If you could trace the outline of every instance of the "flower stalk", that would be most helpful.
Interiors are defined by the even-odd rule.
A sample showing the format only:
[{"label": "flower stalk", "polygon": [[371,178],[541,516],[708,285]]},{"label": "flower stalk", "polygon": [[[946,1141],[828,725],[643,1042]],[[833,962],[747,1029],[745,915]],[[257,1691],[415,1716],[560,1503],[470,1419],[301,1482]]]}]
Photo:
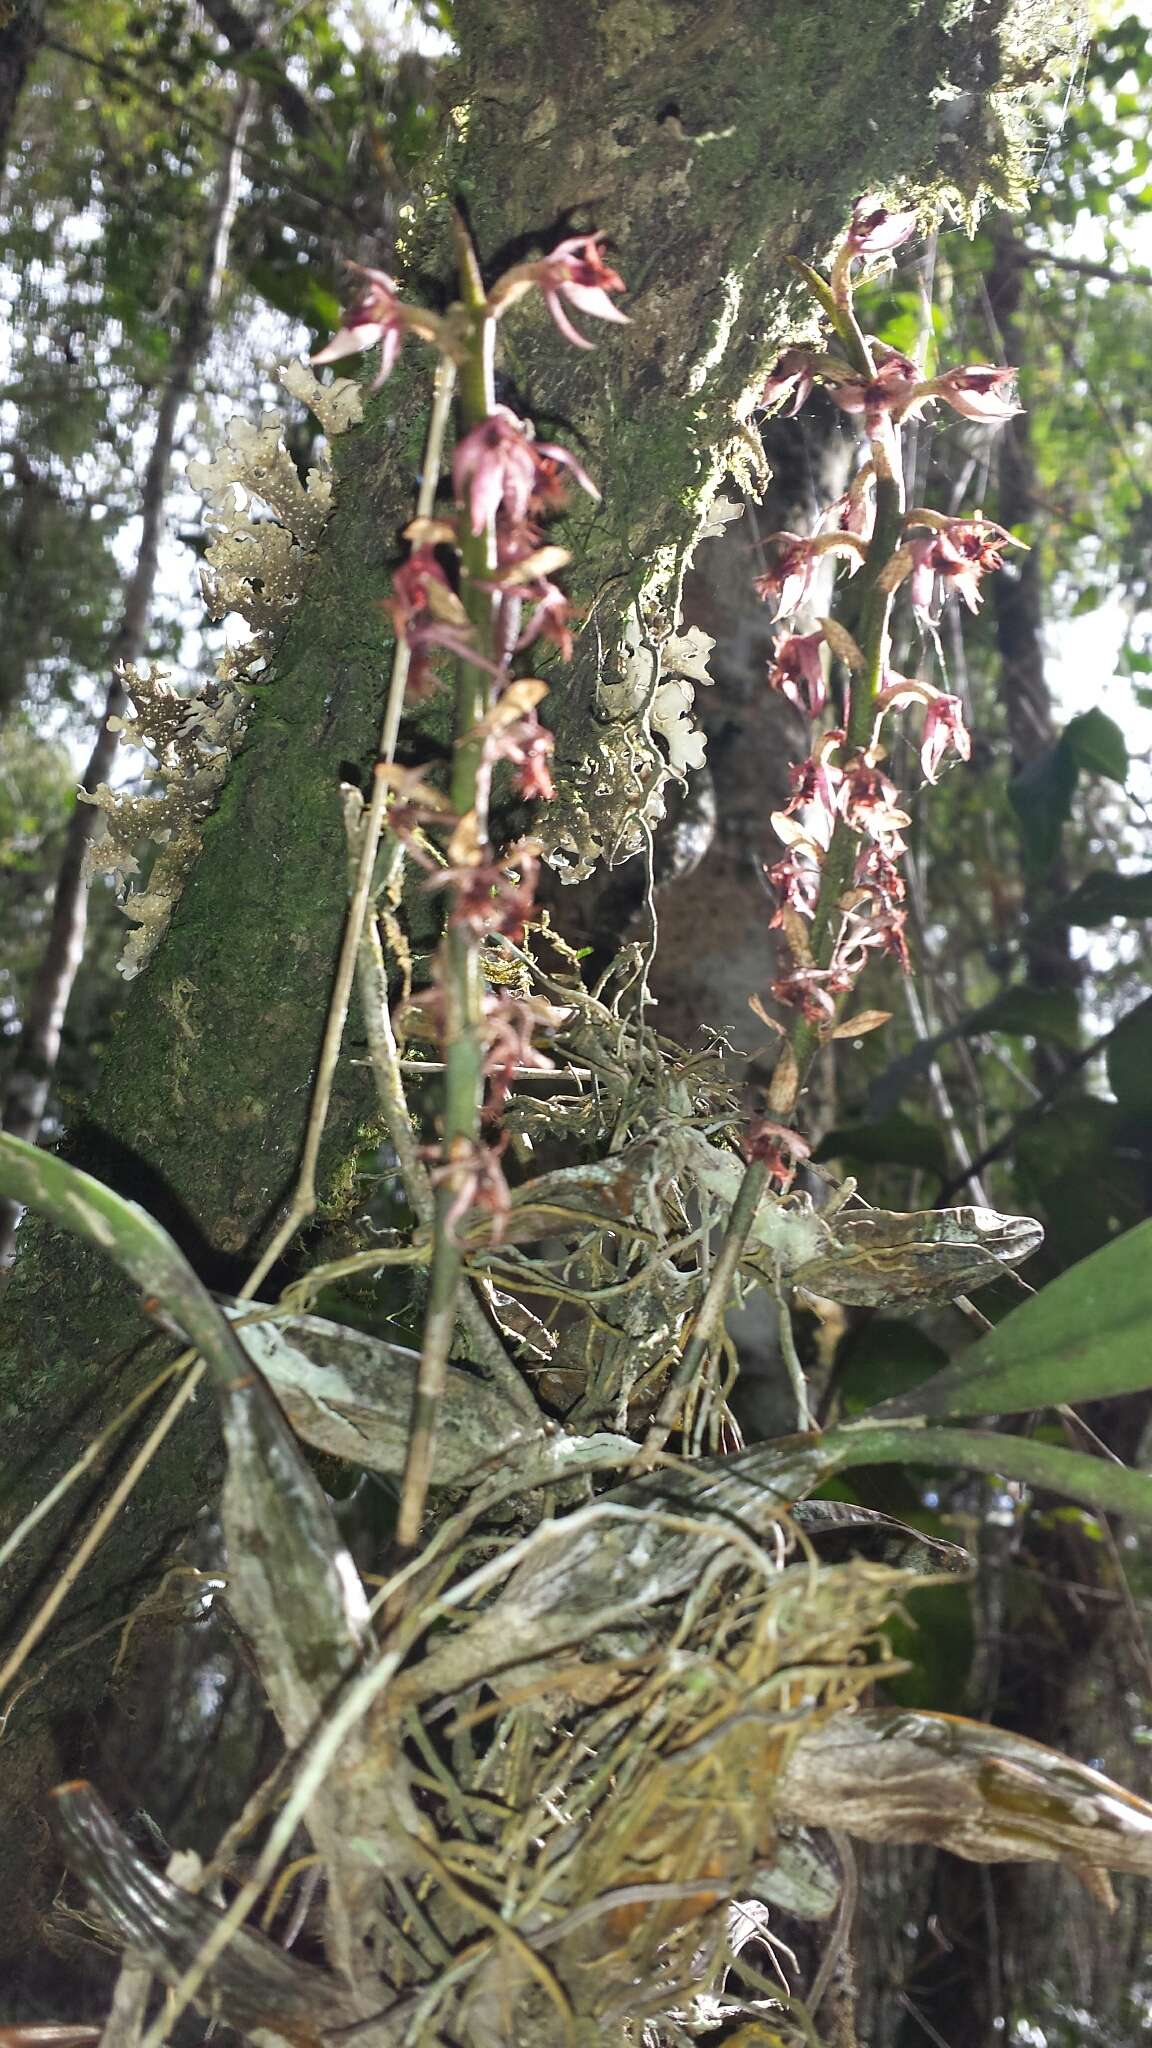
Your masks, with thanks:
[{"label": "flower stalk", "polygon": [[[844,411],[862,414],[870,452],[847,496],[829,510],[815,535],[777,534],[777,563],[756,584],[785,624],[768,679],[803,712],[817,720],[828,702],[818,654],[821,637],[844,676],[844,723],[819,735],[809,758],[793,771],[794,797],[772,821],[787,851],[768,874],[780,897],[773,924],[783,932],[793,964],[773,985],[772,995],[792,1011],[768,1094],[769,1115],[750,1126],[745,1139],[747,1166],[697,1322],[640,1453],[640,1465],[651,1465],[668,1438],[685,1396],[711,1353],[762,1196],[785,1193],[808,1146],[791,1126],[816,1050],[852,1027],[840,1021],[845,1000],[873,950],[892,954],[906,970],[904,883],[899,869],[908,817],[899,807],[899,793],[882,771],[882,729],[889,714],[912,703],[926,708],[921,760],[925,781],[933,782],[946,751],[966,760],[970,746],[959,701],[925,680],[896,677],[889,671],[891,613],[896,589],[910,575],[914,614],[927,618],[936,582],[978,607],[980,575],[1000,565],[999,551],[1012,538],[979,514],[967,521],[905,508],[900,423],[934,401],[947,403],[963,416],[993,425],[1019,409],[1009,391],[1015,372],[1000,366],[969,365],[923,381],[916,361],[864,335],[853,307],[855,265],[887,255],[915,231],[914,213],[892,214],[871,200],[860,200],[827,277],[793,259],[833,330],[825,350],[788,349],[766,382],[764,399],[795,413],[818,381]],[[807,601],[817,563],[824,556],[847,558],[857,597],[851,633],[835,619],[822,620],[819,634],[802,633],[788,617]],[[860,1028],[882,1020],[873,1012]]]},{"label": "flower stalk", "polygon": [[[513,763],[518,794],[526,801],[551,799],[550,734],[536,715],[545,684],[511,673],[515,655],[542,638],[570,655],[569,605],[551,577],[569,556],[546,542],[543,525],[565,502],[569,479],[597,499],[597,488],[568,450],[536,441],[530,425],[494,399],[496,324],[519,299],[538,289],[563,336],[579,348],[593,345],[571,327],[562,300],[597,319],[627,324],[609,296],[624,285],[603,260],[598,234],[568,238],[541,260],[514,266],[487,291],[463,221],[455,220],[461,298],[442,319],[405,304],[387,274],[353,269],[363,280],[336,336],[313,360],[327,362],[379,344],[377,387],[389,376],[405,338],[430,342],[440,353],[432,421],[442,421],[457,388],[457,440],[451,468],[455,511],[441,517],[434,503],[440,475],[440,432],[415,518],[405,533],[410,546],[385,603],[396,631],[398,689],[417,696],[438,688],[437,650],[454,657],[453,753],[447,793],[425,784],[418,770],[394,768],[391,745],[376,778],[393,834],[446,899],[445,930],[429,987],[412,1000],[441,1041],[444,1080],[438,1144],[430,1170],[432,1243],[428,1299],[396,1535],[401,1557],[416,1550],[423,1519],[449,1354],[461,1309],[464,1266],[458,1226],[470,1208],[488,1208],[497,1240],[510,1202],[500,1160],[505,1141],[485,1142],[483,1125],[498,1121],[512,1076],[552,1065],[531,1040],[534,1030],[555,1028],[567,1014],[543,1002],[488,987],[483,968],[483,942],[494,934],[518,940],[532,911],[539,850],[530,838],[498,853],[490,841],[489,801],[493,769],[500,759]],[[401,706],[390,700],[386,727],[394,746]],[[429,834],[449,834],[441,855]]]},{"label": "flower stalk", "polygon": [[[455,1227],[455,1204],[478,1142],[483,1086],[484,1014],[479,935],[465,924],[449,922],[443,944],[442,982],[444,1067],[442,1129],[443,1168],[437,1189],[432,1260],[420,1358],[395,1540],[402,1556],[418,1543],[434,1456],[437,1420],[455,1328],[462,1273],[462,1255]],[[487,847],[490,776],[480,735],[489,706],[490,679],[480,664],[462,657],[455,662],[454,751],[450,785],[451,806],[476,851]],[[489,309],[475,254],[463,225],[456,223],[467,345],[459,371],[459,409],[462,437],[481,426],[495,409],[494,370],[495,318]],[[491,661],[494,602],[491,580],[495,564],[495,514],[491,514],[476,533],[469,519],[459,521],[460,592],[479,656]]]}]

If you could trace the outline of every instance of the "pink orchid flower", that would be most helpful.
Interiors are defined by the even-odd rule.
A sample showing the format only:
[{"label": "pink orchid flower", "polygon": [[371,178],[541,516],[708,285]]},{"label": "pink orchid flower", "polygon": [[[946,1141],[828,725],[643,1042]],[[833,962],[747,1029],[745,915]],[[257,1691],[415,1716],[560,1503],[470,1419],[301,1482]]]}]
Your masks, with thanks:
[{"label": "pink orchid flower", "polygon": [[922,771],[927,782],[935,785],[942,759],[949,751],[963,762],[971,757],[971,738],[964,723],[962,702],[958,697],[941,693],[929,704],[924,724],[920,754]]},{"label": "pink orchid flower", "polygon": [[776,636],[767,678],[770,686],[779,691],[811,720],[817,718],[825,708],[828,698],[821,657],[824,640],[823,629],[804,635],[784,633]]},{"label": "pink orchid flower", "polygon": [[916,232],[918,217],[914,210],[892,213],[872,199],[865,196],[856,202],[848,232],[846,247],[852,256],[870,257],[889,253],[909,239]]},{"label": "pink orchid flower", "polygon": [[350,262],[347,267],[365,280],[346,311],[336,335],[309,360],[314,364],[330,363],[379,344],[381,352],[380,369],[370,388],[377,391],[391,374],[406,334],[414,333],[429,341],[436,339],[441,325],[434,316],[400,302],[396,282],[385,272]]},{"label": "pink orchid flower", "polygon": [[1000,424],[1024,410],[1009,393],[1018,373],[1015,368],[984,365],[955,367],[920,387],[919,397],[933,396],[940,398],[964,417],[985,424]]},{"label": "pink orchid flower", "polygon": [[452,469],[453,487],[457,499],[469,505],[473,533],[480,534],[499,511],[517,528],[527,517],[538,477],[543,473],[551,483],[556,463],[566,467],[580,486],[597,501],[601,493],[576,459],[556,444],[536,444],[521,421],[507,407],[499,406],[464,437],[455,450]]},{"label": "pink orchid flower", "polygon": [[629,324],[627,317],[614,305],[608,294],[626,289],[623,279],[604,262],[599,249],[602,233],[571,237],[559,243],[545,259],[514,266],[498,281],[489,296],[489,308],[496,316],[535,285],[540,288],[551,316],[564,338],[577,347],[588,349],[594,345],[569,323],[562,300],[592,317],[617,324]]}]

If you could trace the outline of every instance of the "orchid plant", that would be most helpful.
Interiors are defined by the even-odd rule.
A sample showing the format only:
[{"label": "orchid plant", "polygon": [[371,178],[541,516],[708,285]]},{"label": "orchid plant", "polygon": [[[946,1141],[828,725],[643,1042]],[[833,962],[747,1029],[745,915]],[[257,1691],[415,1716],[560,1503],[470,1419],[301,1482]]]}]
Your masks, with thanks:
[{"label": "orchid plant", "polygon": [[549,760],[553,740],[537,715],[547,684],[512,672],[518,656],[543,639],[568,657],[572,643],[569,603],[552,578],[570,557],[547,539],[548,521],[565,505],[570,484],[598,499],[597,486],[570,450],[537,440],[532,425],[495,400],[493,370],[497,324],[518,301],[538,289],[563,337],[578,348],[593,345],[570,322],[565,305],[603,321],[626,323],[612,299],[624,282],[604,261],[599,234],[568,237],[543,260],[516,264],[486,290],[466,230],[457,223],[462,299],[444,319],[404,303],[386,272],[360,269],[363,282],[333,339],[312,360],[322,364],[379,345],[380,367],[373,389],[386,381],[408,336],[430,343],[459,378],[459,433],[451,464],[452,509],[417,518],[405,532],[409,547],[386,604],[398,639],[409,651],[408,688],[415,695],[437,688],[442,657],[455,662],[454,758],[447,797],[411,773],[398,772],[388,826],[427,874],[425,886],[447,897],[444,938],[419,1005],[442,1043],[445,1073],[441,1136],[430,1170],[436,1193],[435,1240],[410,1453],[398,1521],[397,1544],[411,1551],[419,1537],[463,1269],[459,1226],[473,1208],[490,1212],[496,1240],[510,1200],[501,1162],[506,1136],[490,1138],[516,1071],[550,1066],[533,1035],[561,1021],[565,1012],[541,1000],[492,987],[482,973],[481,948],[495,934],[519,942],[533,911],[540,847],[529,837],[503,848],[492,843],[489,791],[497,762],[511,762],[517,792],[528,803],[553,797]]},{"label": "orchid plant", "polygon": [[[755,585],[784,628],[777,637],[767,680],[820,729],[805,760],[793,769],[791,801],[772,820],[785,851],[768,873],[779,902],[772,922],[782,932],[790,957],[771,994],[798,1015],[772,1091],[772,1108],[782,1116],[792,1111],[814,1045],[846,1028],[858,1035],[860,1019],[841,1027],[842,1007],[870,954],[891,955],[907,968],[905,888],[900,869],[909,817],[887,772],[889,718],[912,705],[924,709],[919,759],[924,780],[935,784],[947,756],[966,761],[971,746],[960,699],[923,678],[898,675],[891,666],[891,618],[894,593],[907,580],[914,617],[932,640],[936,591],[955,592],[973,612],[979,607],[981,577],[1002,564],[1004,547],[1022,545],[979,511],[965,519],[905,505],[900,429],[932,402],[943,402],[968,419],[994,426],[1020,411],[1011,392],[1016,372],[1003,366],[968,365],[925,379],[914,360],[861,332],[853,298],[862,260],[887,256],[915,232],[915,214],[893,214],[866,198],[858,203],[827,280],[803,264],[797,265],[834,329],[828,350],[790,348],[766,380],[762,400],[793,415],[817,383],[864,425],[869,449],[846,493],[825,512],[811,537],[784,531],[771,536],[776,560]],[[828,557],[859,581],[854,633],[832,616],[807,633],[795,630],[794,617],[809,601],[818,565]],[[777,1182],[790,1178],[788,1139],[777,1137],[766,1154]],[[837,672],[841,716],[829,724],[828,669]]]},{"label": "orchid plant", "polygon": [[[455,749],[448,793],[430,787],[418,770],[391,769],[390,830],[446,901],[443,939],[428,985],[412,1002],[443,1047],[445,1079],[440,1139],[430,1166],[437,1216],[416,1416],[398,1530],[403,1549],[417,1543],[463,1267],[459,1234],[472,1210],[488,1212],[491,1240],[498,1243],[510,1203],[497,1127],[516,1073],[551,1065],[534,1038],[563,1022],[562,1008],[491,984],[483,972],[483,946],[496,935],[519,944],[533,915],[540,846],[530,836],[503,847],[491,840],[490,787],[497,762],[511,763],[516,791],[528,803],[552,798],[551,736],[538,715],[547,684],[516,669],[541,640],[570,655],[573,630],[569,602],[553,578],[570,557],[549,539],[549,523],[574,487],[598,498],[597,486],[570,450],[537,440],[531,424],[494,398],[493,365],[498,323],[517,302],[537,290],[566,341],[587,349],[566,310],[619,324],[622,278],[605,262],[599,233],[566,238],[544,259],[516,264],[486,288],[463,227],[458,229],[462,298],[444,317],[404,303],[387,273],[355,267],[362,281],[336,335],[312,360],[325,364],[379,346],[378,389],[410,337],[432,346],[459,381],[458,436],[450,468],[451,507],[422,512],[405,531],[408,550],[385,605],[408,659],[407,688],[414,697],[438,688],[445,657],[455,665]],[[882,1011],[843,1017],[845,1002],[871,956],[888,955],[907,967],[905,888],[900,866],[910,814],[888,770],[890,718],[912,707],[922,712],[919,764],[926,783],[971,749],[960,700],[924,677],[896,673],[891,660],[893,597],[907,581],[914,616],[930,637],[937,591],[954,592],[975,611],[984,574],[1000,565],[1013,537],[980,513],[955,518],[904,503],[901,427],[936,403],[990,426],[1016,413],[1011,368],[968,364],[925,379],[914,359],[864,334],[853,309],[858,279],[913,235],[917,217],[861,199],[826,276],[797,264],[832,328],[827,347],[789,347],[766,380],[761,403],[795,414],[817,383],[864,426],[868,450],[847,490],[809,534],[772,534],[773,563],[754,586],[781,623],[767,677],[815,726],[809,755],[793,769],[791,800],[772,820],[784,851],[768,872],[786,957],[770,991],[792,1027],[754,1006],[783,1039],[765,1113],[745,1127],[746,1176],[696,1326],[649,1431],[644,1454],[657,1455],[720,1329],[728,1290],[763,1193],[786,1193],[809,1146],[793,1125],[807,1070],[819,1044],[884,1022]],[[803,631],[798,621],[827,557],[848,572],[852,628],[833,615]]]}]

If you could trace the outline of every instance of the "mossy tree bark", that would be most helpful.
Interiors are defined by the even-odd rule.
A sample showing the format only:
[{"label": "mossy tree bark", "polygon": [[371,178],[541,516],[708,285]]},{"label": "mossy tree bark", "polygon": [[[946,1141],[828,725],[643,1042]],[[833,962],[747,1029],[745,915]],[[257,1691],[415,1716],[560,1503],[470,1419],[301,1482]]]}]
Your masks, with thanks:
[{"label": "mossy tree bark", "polygon": [[[1062,40],[1062,15],[1024,0],[868,0],[849,15],[832,0],[596,0],[561,11],[531,0],[460,0],[453,139],[433,173],[408,249],[410,295],[450,296],[448,201],[462,205],[488,273],[569,233],[603,228],[629,287],[630,329],[597,330],[592,354],[566,348],[542,312],[519,308],[505,324],[506,397],[579,452],[603,488],[603,507],[570,518],[571,594],[589,616],[571,670],[554,674],[553,711],[565,777],[556,830],[576,854],[623,839],[642,795],[628,721],[614,727],[599,692],[637,599],[672,621],[678,584],[744,398],[806,315],[787,257],[821,258],[863,190],[953,190],[972,200],[1009,179],[1022,77],[1037,77]],[[125,1004],[102,1087],[68,1141],[71,1157],[153,1209],[174,1231],[210,1283],[229,1285],[245,1267],[291,1184],[342,922],[346,865],[337,784],[372,761],[388,661],[379,609],[420,458],[428,366],[412,346],[358,431],[340,442],[337,506],[275,657],[274,671],[167,937]],[[9,1527],[141,1380],[156,1343],[110,1268],[33,1225],[7,1297],[0,1380],[6,1425],[0,1495]],[[188,1530],[211,1485],[216,1439],[205,1414],[182,1421],[72,1598],[56,1651],[114,1621]],[[0,1887],[9,1902],[36,1903],[28,1872],[43,1856],[31,1799],[46,1776],[76,1769],[67,1718],[99,1700],[116,1633],[62,1664],[14,1710],[4,1799],[23,1808],[0,1829]],[[4,1592],[6,1628],[27,1613],[58,1546],[93,1503],[90,1493],[22,1554]],[[325,1153],[329,1173],[347,1156],[371,1104],[352,1069],[334,1106]],[[9,1905],[0,1947],[24,1951],[30,1925]]]}]

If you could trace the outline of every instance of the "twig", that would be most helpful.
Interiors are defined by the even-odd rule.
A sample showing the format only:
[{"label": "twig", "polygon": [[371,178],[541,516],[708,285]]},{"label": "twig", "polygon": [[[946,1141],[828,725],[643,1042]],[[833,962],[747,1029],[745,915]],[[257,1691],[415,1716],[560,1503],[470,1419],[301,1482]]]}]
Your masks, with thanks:
[{"label": "twig", "polygon": [[837,1830],[831,1830],[830,1835],[840,1863],[842,1882],[835,1924],[805,2002],[814,2021],[819,2017],[819,2010],[829,1988],[837,1965],[851,1937],[859,1894],[859,1878],[856,1857],[849,1836]]},{"label": "twig", "polygon": [[208,1367],[202,1362],[193,1367],[164,1410],[74,1552],[62,1569],[41,1605],[0,1670],[0,1695],[16,1675],[33,1647],[40,1640],[160,1446],[191,1399]]},{"label": "twig", "polygon": [[[435,1193],[416,1143],[401,1077],[402,1068],[392,1027],[386,969],[376,918],[371,904],[363,924],[357,962],[357,982],[377,1096],[411,1208],[421,1224],[431,1225],[435,1214]],[[468,1286],[461,1291],[459,1317],[480,1363],[523,1413],[539,1424],[541,1413],[524,1380],[507,1353]],[[348,791],[345,800],[345,827],[354,853],[362,825],[362,802],[357,791]]]},{"label": "twig", "polygon": [[0,1570],[4,1567],[22,1546],[41,1521],[45,1519],[76,1482],[99,1460],[111,1440],[173,1375],[192,1363],[197,1355],[188,1349],[153,1377],[91,1442],[69,1468],[35,1504],[10,1533],[0,1547]]},{"label": "twig", "polygon": [[1136,266],[1121,271],[1111,264],[1057,255],[1049,251],[1036,249],[1022,243],[1018,245],[1020,259],[1034,267],[1061,270],[1074,274],[1121,285],[1128,285],[1137,290],[1146,291],[1152,286],[1152,270]]},{"label": "twig", "polygon": [[[389,797],[388,769],[394,754],[410,661],[408,641],[400,634],[395,643],[388,698],[383,719],[370,799],[362,825],[358,866],[350,899],[312,1094],[296,1186],[287,1211],[265,1251],[238,1294],[240,1299],[251,1299],[296,1232],[315,1213],[317,1163],[348,1013],[360,939],[371,901],[373,878]],[[441,358],[426,439],[417,516],[430,514],[439,475],[445,431],[455,378],[454,365]]]},{"label": "twig", "polygon": [[1067,1086],[1072,1076],[1091,1061],[1107,1045],[1113,1034],[1111,1028],[1077,1054],[1070,1055],[1067,1066],[1034,1101],[1024,1107],[999,1136],[974,1157],[963,1174],[954,1175],[943,1183],[937,1195],[937,1205],[943,1206],[966,1185],[972,1174],[981,1175],[985,1168],[1011,1150],[1021,1130],[1044,1114],[1053,1104]]},{"label": "twig", "polygon": [[[154,594],[177,427],[197,368],[211,340],[238,203],[243,139],[255,108],[255,89],[246,84],[236,97],[224,155],[200,250],[196,252],[197,282],[191,264],[184,275],[185,306],[157,414],[155,431],[140,493],[141,534],[134,567],[125,587],[122,613],[107,655],[113,675],[79,789],[89,797],[111,776],[119,744],[119,726],[129,696],[121,670],[141,658]],[[70,817],[52,901],[47,940],[30,987],[21,1037],[3,1101],[3,1129],[15,1137],[37,1143],[58,1059],[65,1017],[86,944],[89,890],[85,856],[101,814],[95,805],[78,798]],[[0,1270],[11,1262],[20,1212],[17,1204],[0,1203]]]}]

